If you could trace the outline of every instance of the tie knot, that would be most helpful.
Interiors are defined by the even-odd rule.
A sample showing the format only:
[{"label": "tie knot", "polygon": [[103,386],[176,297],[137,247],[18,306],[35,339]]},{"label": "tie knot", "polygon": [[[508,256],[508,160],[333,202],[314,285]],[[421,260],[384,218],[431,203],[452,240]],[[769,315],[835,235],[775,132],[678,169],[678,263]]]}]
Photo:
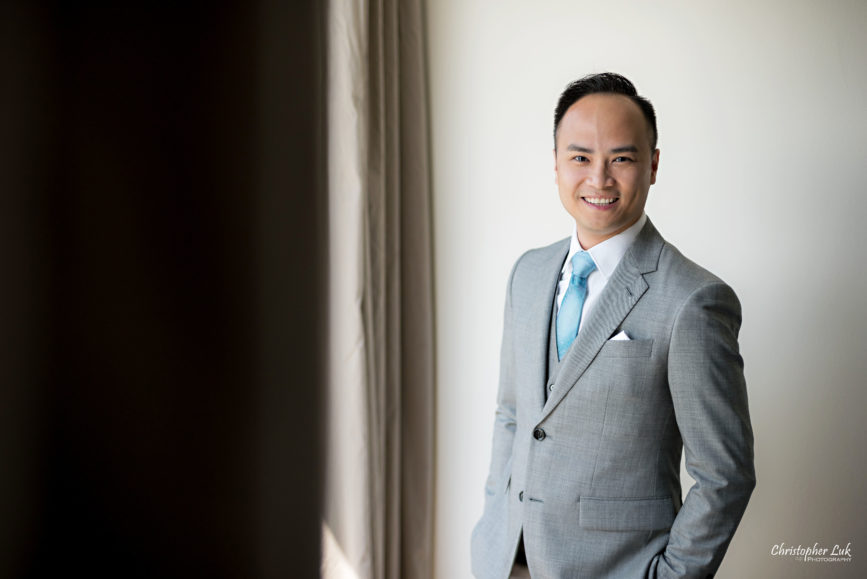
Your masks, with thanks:
[{"label": "tie knot", "polygon": [[590,273],[596,269],[596,266],[590,255],[585,251],[580,251],[573,256],[572,261],[572,275],[582,278],[586,278]]}]

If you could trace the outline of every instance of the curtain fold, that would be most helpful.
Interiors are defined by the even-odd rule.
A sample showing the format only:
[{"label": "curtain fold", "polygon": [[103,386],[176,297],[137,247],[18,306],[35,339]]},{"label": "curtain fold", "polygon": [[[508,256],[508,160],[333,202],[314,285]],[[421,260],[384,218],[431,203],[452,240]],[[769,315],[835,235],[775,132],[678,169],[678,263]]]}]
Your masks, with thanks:
[{"label": "curtain fold", "polygon": [[327,461],[323,541],[323,577],[396,578],[426,578],[432,575],[434,400],[432,259],[427,113],[422,0],[331,0],[329,7],[328,157],[330,222],[330,329]]}]

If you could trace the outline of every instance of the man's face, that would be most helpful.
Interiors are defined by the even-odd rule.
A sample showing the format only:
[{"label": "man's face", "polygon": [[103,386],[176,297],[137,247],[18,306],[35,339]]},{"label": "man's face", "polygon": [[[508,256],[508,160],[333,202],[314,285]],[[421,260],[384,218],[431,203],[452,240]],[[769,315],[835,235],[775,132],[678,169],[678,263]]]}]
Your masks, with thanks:
[{"label": "man's face", "polygon": [[650,129],[639,107],[626,96],[617,94],[599,93],[582,97],[570,107],[561,120],[558,131],[555,152],[555,178],[562,204],[576,222],[579,241],[585,250],[625,230],[639,219],[644,209],[650,185],[655,182],[660,150],[650,151]]}]

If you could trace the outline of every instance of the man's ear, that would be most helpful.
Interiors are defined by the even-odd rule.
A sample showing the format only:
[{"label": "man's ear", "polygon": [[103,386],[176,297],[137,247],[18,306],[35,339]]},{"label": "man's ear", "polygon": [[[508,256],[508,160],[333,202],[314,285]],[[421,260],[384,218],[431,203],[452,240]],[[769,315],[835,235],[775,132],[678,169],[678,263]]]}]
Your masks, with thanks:
[{"label": "man's ear", "polygon": [[558,186],[558,181],[557,160],[557,153],[556,149],[557,148],[553,149],[554,167],[554,184]]},{"label": "man's ear", "polygon": [[660,150],[656,149],[653,153],[651,159],[651,178],[650,183],[655,185],[659,162]]}]

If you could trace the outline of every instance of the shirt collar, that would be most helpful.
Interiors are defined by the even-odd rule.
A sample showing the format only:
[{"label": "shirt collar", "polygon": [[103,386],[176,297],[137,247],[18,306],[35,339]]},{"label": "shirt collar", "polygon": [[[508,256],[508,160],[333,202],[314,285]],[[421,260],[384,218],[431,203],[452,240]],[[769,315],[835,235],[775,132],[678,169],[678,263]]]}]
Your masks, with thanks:
[{"label": "shirt collar", "polygon": [[[637,237],[647,220],[646,214],[642,213],[641,217],[631,226],[622,232],[598,244],[587,250],[597,267],[598,271],[607,279],[611,277],[620,261]],[[571,275],[572,266],[571,260],[575,253],[583,250],[577,238],[577,226],[573,226],[569,252],[566,258],[562,271],[564,275]]]}]

